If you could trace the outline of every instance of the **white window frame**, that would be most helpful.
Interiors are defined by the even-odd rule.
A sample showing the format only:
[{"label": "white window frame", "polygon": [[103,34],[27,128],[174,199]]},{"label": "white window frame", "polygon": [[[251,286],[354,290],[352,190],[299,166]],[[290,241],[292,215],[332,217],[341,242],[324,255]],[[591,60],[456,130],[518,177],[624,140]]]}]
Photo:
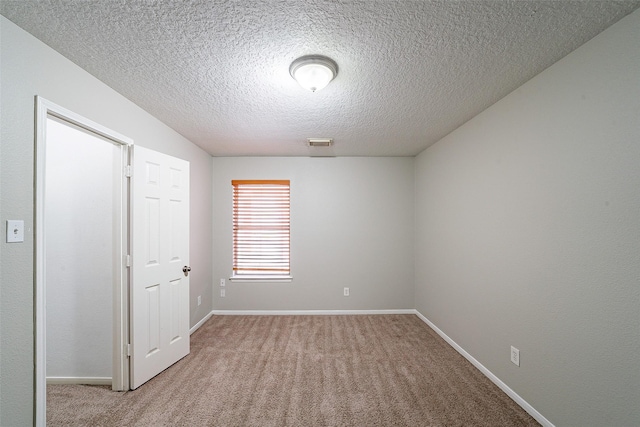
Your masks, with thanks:
[{"label": "white window frame", "polygon": [[[233,180],[233,234],[232,275],[229,280],[236,282],[288,282],[292,281],[290,261],[291,256],[290,245],[290,230],[291,226],[290,209],[290,180]],[[258,231],[257,234],[274,233],[275,243],[271,248],[265,248],[265,252],[261,252],[260,248],[249,249],[238,233],[257,224],[264,224],[265,228]],[[256,257],[257,267],[254,271],[241,272],[250,262],[242,261],[237,257]],[[259,259],[270,255],[265,253],[271,250],[275,250],[274,265],[269,265],[269,260]],[[278,264],[286,263],[286,269],[281,272],[277,271]],[[241,245],[248,249],[242,254],[238,252]],[[281,251],[286,248],[286,255],[280,257]],[[247,205],[251,201],[256,202],[255,206]],[[281,212],[284,218],[277,218]],[[246,209],[241,214],[243,204]],[[286,207],[281,204],[286,201]],[[286,224],[286,229],[281,228]],[[259,270],[266,267],[264,271]],[[247,233],[244,233],[246,239]]]}]

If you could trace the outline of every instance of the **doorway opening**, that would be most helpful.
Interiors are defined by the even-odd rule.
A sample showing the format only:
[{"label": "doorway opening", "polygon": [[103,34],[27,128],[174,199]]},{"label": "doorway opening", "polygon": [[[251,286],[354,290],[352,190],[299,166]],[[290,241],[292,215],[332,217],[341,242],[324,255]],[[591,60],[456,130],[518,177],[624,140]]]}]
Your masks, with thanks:
[{"label": "doorway opening", "polygon": [[129,232],[130,188],[126,175],[133,141],[40,97],[36,97],[36,203],[35,222],[36,244],[36,281],[35,285],[36,325],[35,410],[36,425],[46,425],[46,391],[47,377],[53,382],[110,383],[113,390],[129,390],[128,337],[128,285],[130,279],[127,264],[130,243]]}]

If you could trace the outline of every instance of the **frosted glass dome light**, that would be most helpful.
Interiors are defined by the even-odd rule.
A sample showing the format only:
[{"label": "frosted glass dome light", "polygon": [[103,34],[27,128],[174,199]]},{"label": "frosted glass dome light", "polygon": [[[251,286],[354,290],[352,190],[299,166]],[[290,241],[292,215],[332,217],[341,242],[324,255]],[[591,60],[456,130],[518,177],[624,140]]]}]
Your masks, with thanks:
[{"label": "frosted glass dome light", "polygon": [[298,58],[290,65],[290,74],[302,87],[313,92],[321,89],[327,86],[336,76],[338,72],[338,67],[334,60],[327,57],[318,55],[310,55]]}]

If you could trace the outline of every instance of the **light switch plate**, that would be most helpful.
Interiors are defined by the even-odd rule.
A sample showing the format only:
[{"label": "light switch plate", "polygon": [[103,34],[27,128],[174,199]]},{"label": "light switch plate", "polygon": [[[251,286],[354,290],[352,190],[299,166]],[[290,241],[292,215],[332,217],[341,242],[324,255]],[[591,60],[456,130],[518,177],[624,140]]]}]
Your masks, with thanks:
[{"label": "light switch plate", "polygon": [[24,242],[24,220],[7,220],[7,228],[6,239],[7,243]]}]

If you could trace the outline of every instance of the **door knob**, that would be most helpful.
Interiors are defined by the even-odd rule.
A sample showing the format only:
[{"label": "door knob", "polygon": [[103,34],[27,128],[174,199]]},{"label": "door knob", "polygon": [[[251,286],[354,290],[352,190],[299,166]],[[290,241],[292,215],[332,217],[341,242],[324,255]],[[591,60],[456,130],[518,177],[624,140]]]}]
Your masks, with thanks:
[{"label": "door knob", "polygon": [[188,276],[190,271],[191,271],[191,267],[187,266],[184,266],[182,270],[185,276]]}]

